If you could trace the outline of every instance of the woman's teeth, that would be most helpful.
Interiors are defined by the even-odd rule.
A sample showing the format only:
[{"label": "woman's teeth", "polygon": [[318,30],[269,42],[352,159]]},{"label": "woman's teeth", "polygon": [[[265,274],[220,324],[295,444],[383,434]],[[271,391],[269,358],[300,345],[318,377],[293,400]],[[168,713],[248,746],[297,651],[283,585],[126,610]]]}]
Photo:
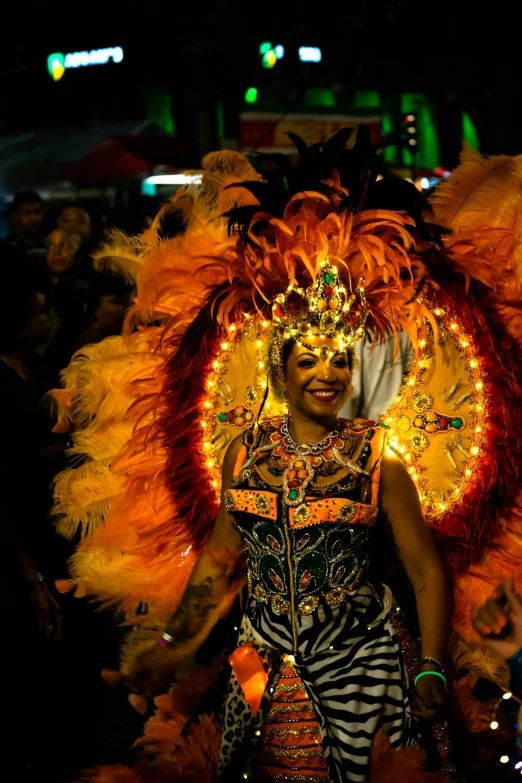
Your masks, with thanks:
[{"label": "woman's teeth", "polygon": [[310,392],[314,398],[323,401],[332,401],[338,395],[338,390],[321,391],[317,390],[318,391],[313,390]]}]

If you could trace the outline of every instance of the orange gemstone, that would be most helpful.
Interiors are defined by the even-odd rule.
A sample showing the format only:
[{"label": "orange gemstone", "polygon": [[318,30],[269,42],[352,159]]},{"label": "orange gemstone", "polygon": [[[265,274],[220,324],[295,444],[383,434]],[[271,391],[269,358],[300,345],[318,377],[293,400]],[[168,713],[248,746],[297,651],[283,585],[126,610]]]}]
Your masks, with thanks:
[{"label": "orange gemstone", "polygon": [[428,422],[434,422],[437,420],[438,416],[436,412],[430,410],[424,414],[425,418]]},{"label": "orange gemstone", "polygon": [[414,420],[414,424],[416,427],[423,428],[424,426],[424,419],[421,417],[416,417]]},{"label": "orange gemstone", "polygon": [[298,474],[297,474],[296,470],[293,469],[289,471],[287,475],[288,478],[291,479],[295,478]]},{"label": "orange gemstone", "polygon": [[433,433],[437,432],[437,428],[436,424],[432,423],[428,423],[425,427],[426,432],[433,434]]},{"label": "orange gemstone", "polygon": [[301,459],[295,461],[294,466],[297,469],[304,468],[305,466],[305,462]]},{"label": "orange gemstone", "polygon": [[339,300],[335,298],[331,298],[330,301],[330,308],[331,310],[335,310],[338,309],[339,305]]},{"label": "orange gemstone", "polygon": [[323,311],[326,310],[327,306],[327,301],[324,299],[320,299],[318,302],[317,307],[319,311]]},{"label": "orange gemstone", "polygon": [[303,479],[307,478],[308,474],[309,473],[305,470],[300,470],[297,472],[297,476],[299,479]]}]

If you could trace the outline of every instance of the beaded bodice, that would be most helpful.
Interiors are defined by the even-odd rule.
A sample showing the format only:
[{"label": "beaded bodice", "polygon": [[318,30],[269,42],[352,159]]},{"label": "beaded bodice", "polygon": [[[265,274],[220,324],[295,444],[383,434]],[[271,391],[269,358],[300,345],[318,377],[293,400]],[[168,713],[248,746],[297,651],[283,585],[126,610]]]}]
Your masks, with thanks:
[{"label": "beaded bodice", "polygon": [[[246,545],[249,588],[258,601],[269,604],[276,614],[311,614],[323,600],[331,607],[338,606],[365,580],[370,567],[369,544],[377,514],[379,465],[384,437],[383,429],[359,421],[358,427],[347,421],[348,429],[352,425],[358,438],[358,465],[367,472],[361,476],[347,471],[338,471],[332,476],[333,481],[324,480],[308,488],[302,502],[294,506],[286,503],[282,483],[278,484],[276,473],[269,460],[252,470],[239,485],[225,493],[225,505],[235,519]],[[360,500],[363,490],[367,496],[367,503]]]}]

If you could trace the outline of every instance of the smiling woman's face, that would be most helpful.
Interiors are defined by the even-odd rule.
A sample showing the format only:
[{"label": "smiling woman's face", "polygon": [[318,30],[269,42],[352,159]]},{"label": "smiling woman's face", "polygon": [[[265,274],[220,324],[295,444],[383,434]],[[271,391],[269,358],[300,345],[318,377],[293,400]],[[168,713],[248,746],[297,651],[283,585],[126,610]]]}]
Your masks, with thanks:
[{"label": "smiling woman's face", "polygon": [[335,338],[308,337],[306,341],[307,345],[295,345],[288,359],[285,369],[285,386],[290,412],[298,412],[315,420],[319,418],[336,416],[345,403],[351,391],[351,372],[347,350],[341,350],[341,341]]}]

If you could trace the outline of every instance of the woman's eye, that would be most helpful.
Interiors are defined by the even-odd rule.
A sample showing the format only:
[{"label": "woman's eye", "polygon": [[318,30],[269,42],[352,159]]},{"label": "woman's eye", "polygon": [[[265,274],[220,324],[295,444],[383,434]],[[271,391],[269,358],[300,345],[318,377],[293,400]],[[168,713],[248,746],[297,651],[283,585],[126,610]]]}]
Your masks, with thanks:
[{"label": "woman's eye", "polygon": [[334,365],[335,366],[339,368],[346,368],[348,365],[346,361],[347,360],[339,359],[341,360],[337,360],[333,363]]},{"label": "woman's eye", "polygon": [[298,366],[301,367],[305,368],[314,366],[315,362],[314,364],[313,360],[304,360],[300,362],[299,362]]}]

